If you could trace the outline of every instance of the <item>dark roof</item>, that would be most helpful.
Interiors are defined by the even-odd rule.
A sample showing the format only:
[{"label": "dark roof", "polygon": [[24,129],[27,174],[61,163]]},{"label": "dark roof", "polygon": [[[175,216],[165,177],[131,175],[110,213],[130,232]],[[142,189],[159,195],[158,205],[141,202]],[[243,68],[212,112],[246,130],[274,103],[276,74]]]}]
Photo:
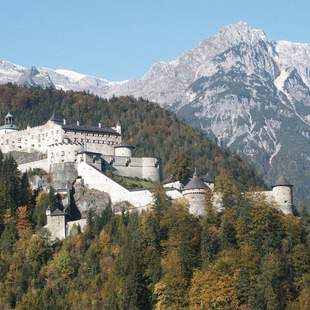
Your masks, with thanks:
[{"label": "dark roof", "polygon": [[206,189],[207,187],[207,185],[202,181],[200,177],[197,176],[196,171],[195,172],[193,176],[189,182],[185,185],[184,190],[197,189]]},{"label": "dark roof", "polygon": [[202,182],[211,183],[215,183],[215,179],[213,175],[209,173],[206,174],[200,178],[204,181]]},{"label": "dark roof", "polygon": [[64,216],[65,214],[63,211],[57,208],[55,210],[51,212],[51,216]]},{"label": "dark roof", "polygon": [[283,175],[281,176],[280,176],[273,186],[273,187],[278,186],[293,186]]},{"label": "dark roof", "polygon": [[114,146],[114,148],[120,148],[121,147],[130,148],[134,149],[136,147],[132,145],[125,142],[121,142],[120,144]]},{"label": "dark roof", "polygon": [[62,125],[63,129],[69,131],[89,132],[104,133],[120,136],[118,135],[121,135],[111,128],[107,127],[91,127],[72,125]]}]

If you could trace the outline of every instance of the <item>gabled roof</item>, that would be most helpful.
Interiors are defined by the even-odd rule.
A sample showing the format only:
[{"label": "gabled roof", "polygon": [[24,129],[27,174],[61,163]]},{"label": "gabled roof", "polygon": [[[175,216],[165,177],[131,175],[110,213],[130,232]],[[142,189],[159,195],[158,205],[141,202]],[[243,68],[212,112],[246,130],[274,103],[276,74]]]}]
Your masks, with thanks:
[{"label": "gabled roof", "polygon": [[65,214],[65,212],[57,208],[55,210],[51,212],[51,216],[64,216]]},{"label": "gabled roof", "polygon": [[195,170],[193,177],[191,178],[189,182],[185,185],[184,190],[197,189],[206,189],[207,187],[207,185],[202,181],[200,177],[198,177]]},{"label": "gabled roof", "polygon": [[291,186],[289,187],[293,186],[283,175],[281,176],[280,176],[273,186],[273,187],[280,186]]}]

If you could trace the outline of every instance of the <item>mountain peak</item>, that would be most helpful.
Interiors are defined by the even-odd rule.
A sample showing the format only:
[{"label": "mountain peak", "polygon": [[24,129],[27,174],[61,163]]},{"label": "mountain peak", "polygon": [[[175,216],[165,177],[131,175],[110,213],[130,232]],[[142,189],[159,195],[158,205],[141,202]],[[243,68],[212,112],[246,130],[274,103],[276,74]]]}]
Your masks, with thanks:
[{"label": "mountain peak", "polygon": [[264,40],[266,39],[266,35],[264,31],[260,29],[257,29],[251,26],[247,23],[243,21],[234,24],[230,24],[222,28],[218,34],[215,36],[219,36],[222,40],[223,38],[230,41],[259,41]]}]

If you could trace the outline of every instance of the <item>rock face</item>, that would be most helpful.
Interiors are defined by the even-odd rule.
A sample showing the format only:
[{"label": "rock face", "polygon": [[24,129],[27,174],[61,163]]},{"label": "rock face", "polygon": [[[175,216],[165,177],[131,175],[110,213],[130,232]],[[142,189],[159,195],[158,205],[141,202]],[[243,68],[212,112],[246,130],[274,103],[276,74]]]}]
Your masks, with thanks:
[{"label": "rock face", "polygon": [[74,195],[73,193],[74,202],[79,212],[80,212],[81,218],[87,218],[87,214],[89,210],[93,210],[96,214],[100,215],[103,210],[107,207],[111,205],[110,197],[107,193],[98,191],[93,189],[89,189],[78,183],[76,183],[74,187]]},{"label": "rock face", "polygon": [[229,148],[254,161],[261,172],[269,183],[273,183],[280,174],[285,174],[295,186],[296,197],[300,201],[310,197],[309,191],[306,185],[310,182],[310,111],[310,44],[302,44],[283,41],[272,41],[267,38],[263,31],[255,29],[242,22],[237,24],[225,26],[219,33],[208,39],[201,42],[197,48],[192,49],[173,61],[156,63],[140,80],[113,82],[68,71],[43,68],[32,68],[28,70],[4,61],[0,62],[0,83],[14,82],[20,84],[46,87],[51,86],[67,90],[86,90],[103,97],[126,95],[141,96],[156,102],[173,111],[192,125],[201,129],[220,144]]},{"label": "rock face", "polygon": [[56,189],[58,190],[67,188],[68,184],[72,184],[77,178],[78,177],[78,173],[75,167],[74,163],[58,163],[52,165],[50,171],[49,171],[52,177],[51,178],[51,186]]}]

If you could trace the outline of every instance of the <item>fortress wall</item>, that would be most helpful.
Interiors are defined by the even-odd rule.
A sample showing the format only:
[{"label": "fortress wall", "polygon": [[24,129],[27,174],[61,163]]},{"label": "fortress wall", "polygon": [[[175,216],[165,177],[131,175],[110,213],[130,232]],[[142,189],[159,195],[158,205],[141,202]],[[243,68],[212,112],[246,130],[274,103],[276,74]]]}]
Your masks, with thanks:
[{"label": "fortress wall", "polygon": [[130,148],[126,147],[119,147],[115,148],[115,156],[126,157],[132,157],[132,150]]},{"label": "fortress wall", "polygon": [[183,197],[182,193],[179,190],[175,189],[168,189],[166,190],[165,191],[166,195],[173,200],[175,200]]},{"label": "fortress wall", "polygon": [[84,162],[80,162],[77,164],[77,168],[79,176],[83,178],[84,184],[90,188],[105,192],[109,194],[111,198],[112,204],[119,203],[117,202],[127,201],[131,204],[138,208],[143,208],[148,205],[152,203],[153,199],[152,195],[149,191],[145,190],[139,191],[130,191],[120,185],[93,167]]},{"label": "fortress wall", "polygon": [[77,159],[78,153],[82,151],[83,147],[82,145],[74,143],[58,143],[60,144],[55,144],[50,146],[48,149],[48,160],[50,165],[57,163],[70,162],[75,162]]},{"label": "fortress wall", "polygon": [[272,193],[274,198],[274,202],[278,205],[280,210],[285,214],[293,214],[293,207],[292,209],[293,201],[293,197],[292,188],[287,186],[275,186],[277,187],[273,187]]},{"label": "fortress wall", "polygon": [[111,155],[113,156],[114,154],[114,147],[110,145],[104,144],[86,143],[85,144],[85,149],[88,151],[102,154]]},{"label": "fortress wall", "polygon": [[109,163],[114,159],[112,166],[117,170],[118,174],[122,176],[133,177],[137,177],[143,179],[148,179],[156,182],[161,180],[161,167],[160,163],[156,168],[156,163],[158,162],[158,158],[144,157],[144,158],[117,156],[102,156]]},{"label": "fortress wall", "polygon": [[143,170],[143,178],[145,179],[149,179],[156,182],[160,182],[161,180],[161,165],[158,159],[156,158],[148,158],[144,157],[140,159],[142,159],[143,167],[142,172]]},{"label": "fortress wall", "polygon": [[47,172],[49,171],[48,159],[46,158],[41,160],[26,163],[18,165],[18,169],[22,172],[24,173],[25,172],[28,170],[38,168],[43,170]]},{"label": "fortress wall", "polygon": [[86,230],[85,229],[87,225],[87,219],[81,219],[79,220],[67,222],[66,228],[67,234],[68,235],[70,235],[70,233],[73,227],[76,226],[80,226],[82,232]]}]

